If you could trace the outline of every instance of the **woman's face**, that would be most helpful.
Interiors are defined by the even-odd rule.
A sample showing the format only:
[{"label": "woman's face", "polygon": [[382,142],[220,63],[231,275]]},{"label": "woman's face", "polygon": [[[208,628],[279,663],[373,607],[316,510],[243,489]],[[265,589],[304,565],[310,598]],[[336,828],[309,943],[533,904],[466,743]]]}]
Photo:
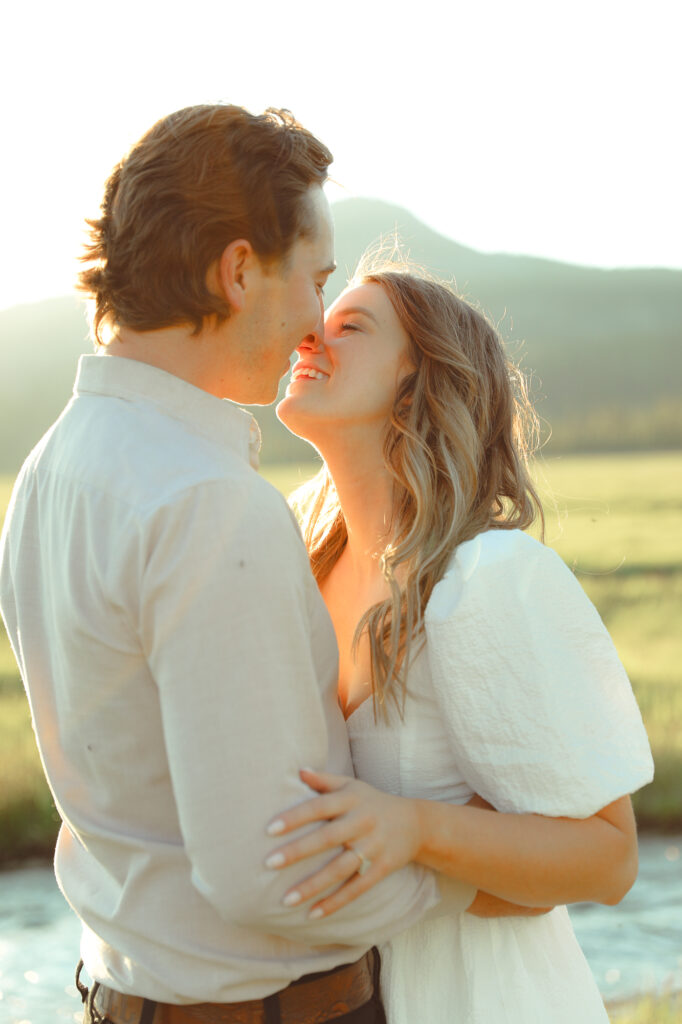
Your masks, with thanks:
[{"label": "woman's face", "polygon": [[409,368],[408,355],[409,340],[385,291],[379,284],[369,283],[348,289],[339,296],[324,316],[324,340],[317,334],[308,336],[297,349],[298,355],[284,398],[277,408],[277,416],[292,432],[313,442],[332,436],[334,428],[383,428],[389,419],[399,381]]}]

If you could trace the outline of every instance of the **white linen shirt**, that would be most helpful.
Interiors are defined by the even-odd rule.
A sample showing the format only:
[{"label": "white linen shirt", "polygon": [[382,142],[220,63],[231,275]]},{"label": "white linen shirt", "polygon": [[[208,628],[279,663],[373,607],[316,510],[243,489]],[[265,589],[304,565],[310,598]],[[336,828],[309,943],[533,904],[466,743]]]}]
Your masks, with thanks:
[{"label": "white linen shirt", "polygon": [[[55,855],[55,872],[64,895],[83,922],[82,955],[90,976],[118,990],[166,1002],[237,1001],[266,996],[304,974],[355,960],[370,946],[409,925],[440,902],[435,875],[410,865],[328,919],[308,921],[309,905],[286,909],[280,901],[286,889],[329,859],[323,855],[277,873],[263,868],[264,859],[279,843],[264,832],[273,815],[311,796],[297,774],[305,766],[352,775],[346,730],[336,699],[337,651],[333,628],[308,566],[301,536],[283,498],[248,465],[251,415],[157,368],[118,356],[82,356],[72,401],[24,464],[12,496],[0,545],[0,604],[30,702],[42,762],[63,822]],[[474,890],[455,886],[437,911],[467,907]]]}]

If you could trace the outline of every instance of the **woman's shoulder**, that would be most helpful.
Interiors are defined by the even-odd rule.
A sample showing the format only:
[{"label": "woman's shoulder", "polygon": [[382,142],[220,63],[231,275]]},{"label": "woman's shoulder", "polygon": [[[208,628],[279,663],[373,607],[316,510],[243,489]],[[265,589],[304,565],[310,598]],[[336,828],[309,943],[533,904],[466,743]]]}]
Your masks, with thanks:
[{"label": "woman's shoulder", "polygon": [[554,561],[557,557],[554,551],[535,538],[519,529],[489,529],[458,545],[450,560],[444,576],[459,575],[468,580],[488,571],[498,572],[513,567],[515,572],[529,569],[541,563]]},{"label": "woman's shoulder", "polygon": [[477,568],[482,569],[518,562],[525,564],[544,558],[551,549],[520,529],[490,529],[479,534],[471,540],[459,546],[453,557],[453,561],[457,561],[458,555],[461,560],[469,557],[469,546],[477,551]]},{"label": "woman's shoulder", "polygon": [[490,529],[459,545],[453,555],[443,576],[434,588],[427,609],[427,615],[440,617],[451,613],[463,599],[473,600],[477,594],[483,593],[490,596],[490,587],[500,597],[507,595],[511,601],[525,589],[532,577],[539,573],[546,579],[556,573],[569,572],[555,552],[521,530]]},{"label": "woman's shoulder", "polygon": [[583,817],[651,780],[652,764],[646,734],[626,675],[602,620],[574,575],[555,552],[519,531],[488,531],[459,546],[446,574],[434,589],[425,614],[426,647],[436,700],[453,740],[459,766],[470,786],[499,809]]}]

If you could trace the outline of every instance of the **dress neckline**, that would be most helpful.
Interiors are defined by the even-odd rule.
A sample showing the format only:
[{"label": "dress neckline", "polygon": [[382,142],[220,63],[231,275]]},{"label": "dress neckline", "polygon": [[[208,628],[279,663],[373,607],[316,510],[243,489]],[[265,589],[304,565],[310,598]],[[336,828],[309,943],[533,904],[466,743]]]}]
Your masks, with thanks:
[{"label": "dress neckline", "polygon": [[[355,707],[347,716],[347,718],[344,714],[344,717],[346,724],[358,713],[363,706],[367,704],[372,702],[373,695],[369,694],[371,695],[367,697],[357,705]],[[343,708],[342,711],[343,714]]]}]

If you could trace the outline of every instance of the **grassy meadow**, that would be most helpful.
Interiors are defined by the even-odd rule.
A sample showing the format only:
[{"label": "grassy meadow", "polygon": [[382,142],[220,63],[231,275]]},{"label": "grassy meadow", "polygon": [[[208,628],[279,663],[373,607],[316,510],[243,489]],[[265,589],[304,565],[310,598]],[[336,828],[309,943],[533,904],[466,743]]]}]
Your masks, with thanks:
[{"label": "grassy meadow", "polygon": [[[609,628],[632,681],[652,743],[657,769],[656,781],[634,796],[640,828],[682,830],[682,631],[679,626],[682,603],[682,453],[559,457],[536,465],[536,477],[547,510],[546,541],[558,551],[575,572]],[[33,736],[27,704],[4,630],[0,632],[0,755],[3,783],[0,793],[0,862],[50,854],[58,822],[44,780]],[[316,470],[313,465],[265,467],[264,475],[286,494]],[[0,477],[0,514],[4,516],[12,480]]]},{"label": "grassy meadow", "polygon": [[640,454],[631,455],[587,456],[561,458],[536,466],[536,478],[541,491],[547,519],[545,539],[572,568],[608,627],[632,682],[648,732],[656,764],[656,781],[635,795],[634,802],[640,828],[682,830],[682,453]]},{"label": "grassy meadow", "polygon": [[612,1024],[678,1024],[682,1018],[682,1000],[679,993],[658,997],[651,996],[621,1004],[607,1005],[610,1020]]}]

